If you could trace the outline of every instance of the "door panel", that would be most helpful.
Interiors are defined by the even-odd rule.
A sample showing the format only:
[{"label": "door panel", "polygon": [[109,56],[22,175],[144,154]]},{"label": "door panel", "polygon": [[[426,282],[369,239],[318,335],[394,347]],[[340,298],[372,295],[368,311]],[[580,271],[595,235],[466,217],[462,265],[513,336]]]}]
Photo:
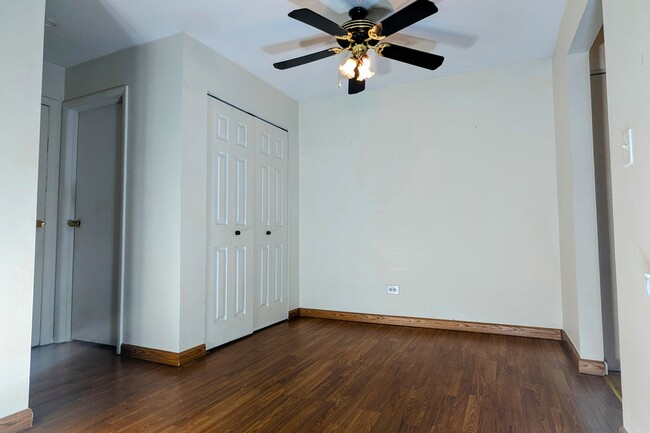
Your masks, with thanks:
[{"label": "door panel", "polygon": [[210,97],[208,103],[208,213],[207,242],[209,251],[206,314],[206,347],[211,348],[249,334],[253,332],[253,291],[252,286],[254,272],[253,265],[253,231],[250,223],[253,209],[253,195],[250,190],[253,184],[252,162],[254,157],[251,132],[255,125],[252,117]]},{"label": "door panel", "polygon": [[275,277],[274,282],[274,299],[273,297],[274,304],[282,303],[284,299],[284,294],[285,290],[284,285],[284,244],[274,244],[274,273]]},{"label": "door panel", "polygon": [[75,196],[75,219],[81,221],[81,226],[74,229],[74,249],[72,287],[72,322],[71,333],[72,339],[111,345],[117,345],[118,264],[119,228],[121,204],[121,166],[122,104],[119,103],[79,113],[78,129]]},{"label": "door panel", "polygon": [[256,293],[257,307],[261,309],[269,307],[270,289],[270,281],[269,277],[270,265],[270,250],[268,245],[260,245],[258,248],[258,259],[256,263],[257,281],[257,288]]},{"label": "door panel", "polygon": [[287,318],[287,233],[285,221],[287,209],[286,196],[286,175],[287,165],[286,154],[287,132],[260,120],[256,119],[256,190],[258,218],[256,220],[256,246],[260,260],[256,265],[258,287],[255,292],[258,297],[255,304],[257,309],[256,314],[255,329],[259,329]]}]

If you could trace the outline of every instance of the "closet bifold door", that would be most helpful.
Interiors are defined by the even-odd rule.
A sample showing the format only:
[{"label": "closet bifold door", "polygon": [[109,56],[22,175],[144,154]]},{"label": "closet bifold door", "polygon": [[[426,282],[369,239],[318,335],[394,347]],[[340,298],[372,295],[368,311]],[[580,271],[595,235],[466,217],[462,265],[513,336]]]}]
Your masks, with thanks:
[{"label": "closet bifold door", "polygon": [[255,254],[255,330],[277,323],[287,318],[287,286],[288,256],[287,245],[288,241],[287,220],[287,166],[288,132],[255,118]]},{"label": "closet bifold door", "polygon": [[254,268],[254,200],[255,118],[213,98],[208,96],[208,161],[207,236],[206,347],[209,349],[252,333],[254,328]]}]

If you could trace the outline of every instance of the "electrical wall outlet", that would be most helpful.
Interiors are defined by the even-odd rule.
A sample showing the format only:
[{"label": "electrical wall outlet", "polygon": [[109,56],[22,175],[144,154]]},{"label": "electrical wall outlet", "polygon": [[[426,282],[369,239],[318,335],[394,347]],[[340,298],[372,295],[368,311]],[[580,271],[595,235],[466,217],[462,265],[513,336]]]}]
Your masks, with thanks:
[{"label": "electrical wall outlet", "polygon": [[400,291],[400,289],[399,285],[386,285],[386,290],[387,294],[394,295],[399,295]]}]

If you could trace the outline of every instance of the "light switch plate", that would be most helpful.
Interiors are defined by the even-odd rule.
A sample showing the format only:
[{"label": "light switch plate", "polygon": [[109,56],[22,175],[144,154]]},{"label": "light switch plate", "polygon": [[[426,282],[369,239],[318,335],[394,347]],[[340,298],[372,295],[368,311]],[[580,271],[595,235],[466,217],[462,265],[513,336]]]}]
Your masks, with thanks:
[{"label": "light switch plate", "polygon": [[628,129],[626,133],[624,134],[623,139],[623,143],[622,147],[624,154],[624,163],[626,168],[632,166],[634,162],[634,150],[633,133],[632,129]]}]

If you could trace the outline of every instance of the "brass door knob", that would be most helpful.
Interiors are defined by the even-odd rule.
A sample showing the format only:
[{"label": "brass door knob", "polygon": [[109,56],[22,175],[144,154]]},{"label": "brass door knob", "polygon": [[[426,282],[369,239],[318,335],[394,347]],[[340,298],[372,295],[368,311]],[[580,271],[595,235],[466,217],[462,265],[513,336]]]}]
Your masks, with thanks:
[{"label": "brass door knob", "polygon": [[68,226],[74,228],[79,228],[81,225],[81,221],[79,220],[68,220],[67,223]]},{"label": "brass door knob", "polygon": [[46,225],[45,221],[39,219],[39,220],[36,221],[36,228],[42,228]]}]

